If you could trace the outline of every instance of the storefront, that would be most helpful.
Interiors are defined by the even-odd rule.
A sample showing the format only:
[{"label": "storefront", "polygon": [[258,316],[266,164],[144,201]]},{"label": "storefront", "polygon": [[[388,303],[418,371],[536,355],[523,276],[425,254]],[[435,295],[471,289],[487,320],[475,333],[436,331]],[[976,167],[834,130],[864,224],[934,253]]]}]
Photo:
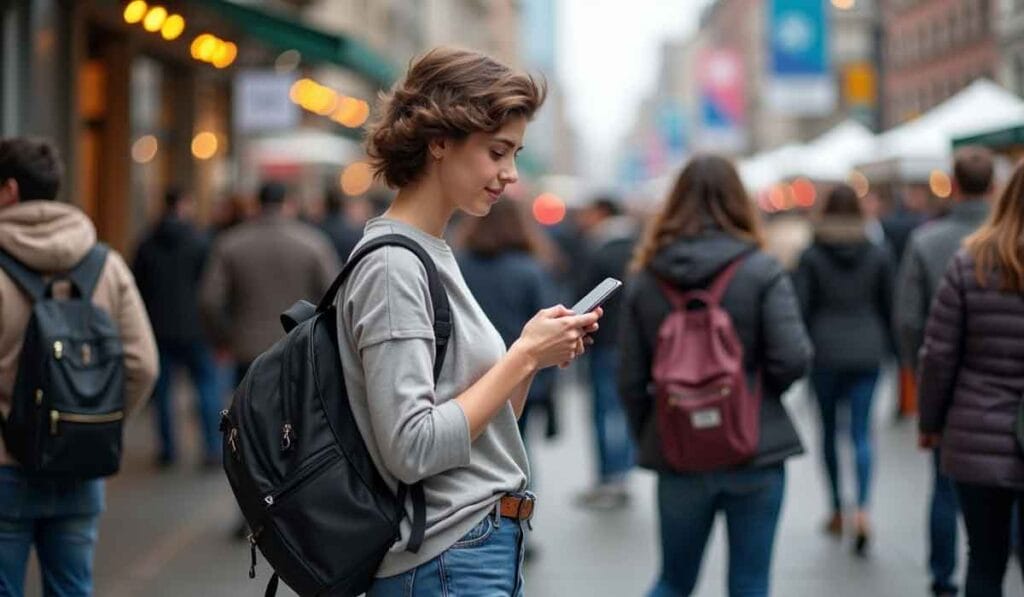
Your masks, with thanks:
[{"label": "storefront", "polygon": [[358,94],[371,99],[372,92],[390,83],[396,73],[393,66],[354,40],[308,27],[293,17],[223,0],[147,2],[112,0],[45,0],[23,1],[0,0],[0,25],[3,33],[0,48],[0,133],[4,135],[32,135],[51,138],[66,159],[67,173],[62,199],[79,204],[96,222],[101,238],[121,250],[129,250],[145,226],[160,212],[163,193],[171,185],[191,190],[199,200],[201,217],[208,219],[215,201],[232,192],[248,192],[261,175],[247,158],[247,147],[272,131],[268,118],[240,122],[237,111],[256,104],[239,81],[278,77],[278,90],[267,112],[278,117],[275,130],[310,129],[341,138],[359,134],[290,103],[285,82],[319,72],[342,70],[364,82]]}]

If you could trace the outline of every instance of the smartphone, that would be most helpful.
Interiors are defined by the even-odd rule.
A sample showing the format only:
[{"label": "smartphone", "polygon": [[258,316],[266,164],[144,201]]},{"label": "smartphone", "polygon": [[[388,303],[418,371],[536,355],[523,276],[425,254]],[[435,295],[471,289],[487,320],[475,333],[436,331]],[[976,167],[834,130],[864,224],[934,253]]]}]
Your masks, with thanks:
[{"label": "smartphone", "polygon": [[606,301],[622,286],[622,282],[616,279],[608,277],[604,280],[574,305],[571,309],[573,313],[579,315],[588,313],[600,306]]}]

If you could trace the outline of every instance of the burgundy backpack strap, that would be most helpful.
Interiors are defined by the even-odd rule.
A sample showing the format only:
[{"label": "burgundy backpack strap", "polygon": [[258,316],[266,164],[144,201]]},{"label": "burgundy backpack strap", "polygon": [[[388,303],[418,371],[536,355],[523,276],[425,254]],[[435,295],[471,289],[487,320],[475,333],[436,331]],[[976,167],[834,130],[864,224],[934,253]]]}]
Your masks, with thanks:
[{"label": "burgundy backpack strap", "polygon": [[686,300],[685,293],[681,291],[665,280],[659,277],[655,277],[656,280],[663,293],[669,301],[672,306],[676,310],[681,310],[686,308]]},{"label": "burgundy backpack strap", "polygon": [[708,292],[710,296],[715,303],[720,303],[723,296],[734,276],[740,267],[746,259],[745,255],[734,260],[714,278],[713,282],[708,288]]}]

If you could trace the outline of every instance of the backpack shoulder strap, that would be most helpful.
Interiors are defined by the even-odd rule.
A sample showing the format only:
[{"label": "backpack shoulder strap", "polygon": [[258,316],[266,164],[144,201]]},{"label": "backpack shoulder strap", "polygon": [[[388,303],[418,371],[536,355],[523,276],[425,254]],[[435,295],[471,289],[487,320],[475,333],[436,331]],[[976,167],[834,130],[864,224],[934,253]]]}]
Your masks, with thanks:
[{"label": "backpack shoulder strap", "polygon": [[452,329],[452,316],[448,299],[434,261],[418,242],[407,236],[399,234],[389,234],[370,240],[351,256],[321,300],[317,312],[326,311],[333,303],[340,288],[351,274],[357,264],[370,253],[384,246],[399,246],[408,249],[417,256],[426,269],[429,292],[434,314],[434,328],[436,347],[434,374],[435,384],[443,365]]},{"label": "backpack shoulder strap", "polygon": [[0,269],[3,269],[14,282],[27,293],[34,302],[39,300],[44,297],[46,289],[46,284],[42,277],[36,272],[27,267],[4,250],[0,249]]},{"label": "backpack shoulder strap", "polygon": [[104,243],[96,243],[72,270],[66,276],[74,283],[83,299],[88,299],[92,297],[101,275],[110,249]]},{"label": "backpack shoulder strap", "polygon": [[[324,312],[332,305],[339,290],[360,261],[375,250],[387,246],[400,246],[414,253],[426,269],[429,292],[434,314],[435,356],[433,375],[436,384],[443,366],[452,329],[452,315],[447,295],[433,260],[420,244],[408,236],[397,234],[388,234],[368,241],[349,257],[343,268],[321,300],[317,312]],[[422,481],[409,485],[399,483],[396,502],[403,517],[406,494],[411,498],[413,507],[410,535],[406,550],[416,554],[422,545],[425,536],[426,520],[425,494],[423,485]]]},{"label": "backpack shoulder strap", "polygon": [[720,303],[728,287],[739,268],[746,260],[745,255],[734,260],[715,277],[712,283],[708,288],[708,292],[711,298],[716,304]]}]

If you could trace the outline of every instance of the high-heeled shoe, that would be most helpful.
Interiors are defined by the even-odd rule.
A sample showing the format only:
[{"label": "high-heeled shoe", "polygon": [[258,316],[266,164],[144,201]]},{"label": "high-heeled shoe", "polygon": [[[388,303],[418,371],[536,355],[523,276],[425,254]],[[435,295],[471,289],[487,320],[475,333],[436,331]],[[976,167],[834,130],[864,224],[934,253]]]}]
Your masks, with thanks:
[{"label": "high-heeled shoe", "polygon": [[858,512],[855,518],[854,524],[855,530],[853,550],[856,555],[862,557],[866,557],[871,538],[871,532],[870,525],[868,521],[867,514],[863,512]]}]

